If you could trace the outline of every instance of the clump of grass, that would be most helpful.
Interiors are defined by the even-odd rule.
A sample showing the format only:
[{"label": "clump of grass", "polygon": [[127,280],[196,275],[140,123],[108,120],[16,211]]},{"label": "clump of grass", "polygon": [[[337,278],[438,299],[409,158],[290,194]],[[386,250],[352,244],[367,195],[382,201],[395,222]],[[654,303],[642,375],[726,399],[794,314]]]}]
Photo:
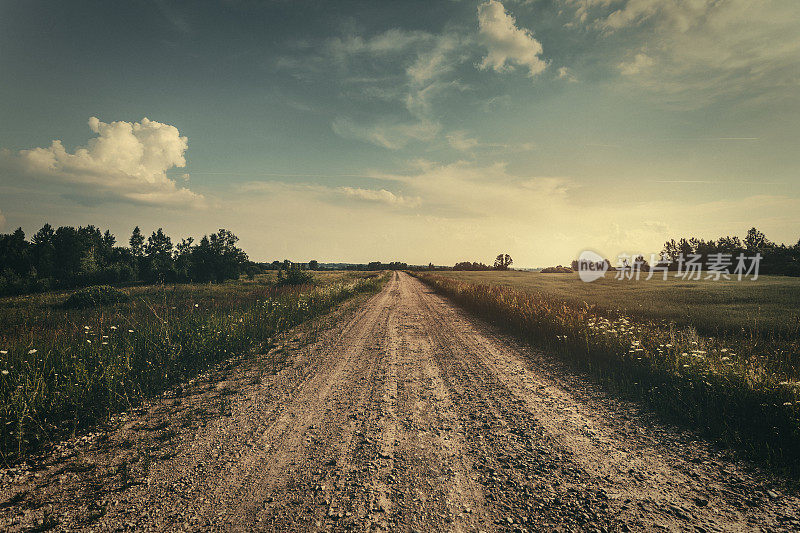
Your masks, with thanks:
[{"label": "clump of grass", "polygon": [[556,354],[569,363],[593,374],[616,391],[645,402],[670,420],[696,428],[726,444],[740,448],[776,467],[800,474],[800,367],[797,362],[800,351],[796,340],[769,343],[748,336],[700,337],[694,328],[666,322],[634,320],[621,314],[607,316],[588,304],[578,305],[511,287],[461,282],[441,276],[421,274],[420,278],[438,292],[450,297],[463,306],[497,323],[533,344]]},{"label": "clump of grass", "polygon": [[10,300],[0,305],[0,401],[0,453],[7,462],[22,457],[40,444],[84,429],[118,411],[129,408],[142,400],[231,356],[245,354],[268,345],[276,334],[328,310],[356,294],[377,291],[384,279],[325,278],[319,286],[283,287],[236,282],[217,286],[192,285],[142,288],[129,301],[110,305],[95,304],[90,308],[62,308],[49,304],[54,297],[46,295]]},{"label": "clump of grass", "polygon": [[100,285],[80,289],[75,291],[69,295],[62,305],[66,309],[84,309],[130,301],[129,295],[123,291],[107,285]]}]

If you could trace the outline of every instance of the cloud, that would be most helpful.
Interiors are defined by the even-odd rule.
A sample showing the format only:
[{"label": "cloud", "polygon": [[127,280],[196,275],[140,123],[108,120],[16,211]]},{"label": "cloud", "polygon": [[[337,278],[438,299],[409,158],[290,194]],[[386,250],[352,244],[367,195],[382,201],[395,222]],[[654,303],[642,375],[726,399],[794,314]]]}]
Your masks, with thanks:
[{"label": "cloud", "polygon": [[637,53],[632,61],[619,63],[618,67],[622,74],[628,76],[633,76],[653,66],[656,62],[650,57],[643,53]]},{"label": "cloud", "polygon": [[392,206],[411,207],[418,207],[421,203],[420,197],[410,198],[395,194],[385,189],[376,190],[372,189],[345,187],[338,188],[344,195],[348,197],[370,202],[375,202],[385,204]]},{"label": "cloud", "polygon": [[452,132],[446,136],[450,146],[459,151],[466,152],[478,146],[479,142],[478,140],[467,136],[467,132],[462,130],[458,130]]},{"label": "cloud", "polygon": [[402,53],[423,43],[431,41],[434,37],[431,33],[419,31],[410,31],[394,28],[366,39],[358,35],[332,38],[327,43],[328,52],[335,58],[341,61],[345,61],[353,56],[362,55],[377,57],[386,57]]},{"label": "cloud", "polygon": [[419,86],[441,77],[453,71],[456,65],[466,59],[464,48],[469,42],[469,38],[455,34],[443,34],[434,37],[432,47],[419,53],[414,61],[406,70],[410,82]]},{"label": "cloud", "polygon": [[490,0],[478,6],[479,40],[489,51],[480,64],[481,70],[490,68],[498,72],[513,69],[512,63],[528,69],[530,77],[534,77],[545,69],[547,64],[541,57],[543,50],[541,43],[534,38],[529,30],[517,27],[515,19],[505,11],[503,4],[496,0]]},{"label": "cloud", "polygon": [[[427,32],[392,29],[368,38],[356,35],[327,40],[326,50],[335,63],[351,69],[358,67],[366,71],[367,75],[353,77],[359,86],[349,91],[347,95],[400,104],[411,118],[384,118],[361,123],[349,117],[339,117],[332,122],[333,131],[342,137],[364,141],[395,151],[414,141],[429,142],[436,138],[442,129],[434,110],[435,102],[454,92],[467,90],[457,71],[464,64],[474,60],[479,51],[476,45],[481,44],[488,52],[478,66],[482,70],[490,68],[499,72],[524,66],[531,77],[545,69],[546,63],[541,57],[542,47],[529,30],[517,27],[514,18],[505,12],[503,5],[495,0],[489,0],[478,7],[479,32],[477,36],[470,32],[447,30],[440,34]],[[447,139],[451,146],[463,151],[467,149],[468,141],[455,134]],[[379,72],[381,76],[368,76],[373,71]]]},{"label": "cloud", "polygon": [[[586,30],[597,30],[604,41],[604,50],[617,42],[622,50],[631,50],[631,42],[647,47],[647,55],[617,64],[620,71],[632,83],[658,93],[663,102],[695,108],[722,98],[732,97],[755,101],[783,99],[794,100],[800,85],[800,21],[795,3],[782,0],[613,0],[562,0],[562,4],[575,8],[575,21]],[[658,68],[646,68],[648,57]]]},{"label": "cloud", "polygon": [[363,141],[392,150],[397,150],[403,148],[411,141],[430,141],[436,137],[440,128],[439,124],[426,120],[421,120],[414,122],[393,122],[386,120],[376,124],[363,124],[346,117],[338,117],[332,123],[332,129],[338,135],[345,138]]},{"label": "cloud", "polygon": [[558,78],[565,80],[569,82],[577,82],[578,80],[574,73],[567,67],[563,66],[558,69],[557,74]]},{"label": "cloud", "polygon": [[126,202],[149,205],[198,207],[204,204],[204,197],[178,185],[166,175],[171,168],[183,168],[186,164],[184,156],[189,141],[173,126],[143,118],[140,123],[120,121],[105,123],[92,116],[87,123],[96,136],[90,139],[85,147],[77,147],[73,153],[67,151],[60,140],[54,140],[49,147],[21,150],[16,153],[6,150],[0,154],[0,169],[4,170],[3,175],[15,179],[39,180],[50,185],[63,187],[70,197],[90,202],[97,201]]}]

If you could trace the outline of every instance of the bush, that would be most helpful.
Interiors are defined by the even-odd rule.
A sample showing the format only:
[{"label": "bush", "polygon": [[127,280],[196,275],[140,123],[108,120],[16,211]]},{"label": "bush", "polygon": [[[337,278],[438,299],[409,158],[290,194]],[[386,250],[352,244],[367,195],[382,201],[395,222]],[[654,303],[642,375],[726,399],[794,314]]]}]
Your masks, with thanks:
[{"label": "bush", "polygon": [[71,309],[82,309],[130,301],[127,293],[106,285],[88,287],[75,291],[62,304],[64,308]]},{"label": "bush", "polygon": [[278,272],[277,285],[297,285],[310,284],[313,278],[311,274],[298,268],[299,267],[292,267],[287,269],[283,269]]}]

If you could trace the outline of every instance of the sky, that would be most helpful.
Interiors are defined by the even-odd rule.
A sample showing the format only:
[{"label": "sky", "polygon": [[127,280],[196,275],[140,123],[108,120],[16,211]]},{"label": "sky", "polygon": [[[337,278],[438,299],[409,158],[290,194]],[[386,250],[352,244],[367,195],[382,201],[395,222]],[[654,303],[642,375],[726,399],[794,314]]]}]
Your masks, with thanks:
[{"label": "sky", "polygon": [[137,224],[147,233],[161,226],[176,240],[230,228],[253,260],[386,261],[449,264],[464,260],[490,262],[497,253],[510,253],[519,268],[565,264],[586,249],[608,256],[658,252],[669,237],[743,235],[754,225],[774,241],[796,244],[800,231],[800,4],[795,0],[433,0],[377,1],[134,0],[129,2],[0,0],[0,233],[22,227],[29,236],[43,225],[95,225],[111,229],[123,243]]}]

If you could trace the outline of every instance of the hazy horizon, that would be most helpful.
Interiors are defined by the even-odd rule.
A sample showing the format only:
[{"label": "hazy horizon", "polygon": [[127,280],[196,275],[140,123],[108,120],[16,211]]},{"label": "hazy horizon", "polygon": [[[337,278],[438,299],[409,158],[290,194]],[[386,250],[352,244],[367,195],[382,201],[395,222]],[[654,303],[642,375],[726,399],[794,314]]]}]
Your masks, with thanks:
[{"label": "hazy horizon", "polygon": [[758,227],[773,241],[794,244],[800,236],[800,183],[797,178],[800,119],[800,11],[793,1],[540,0],[328,3],[231,0],[188,3],[164,1],[129,3],[0,2],[0,233],[22,226],[29,236],[46,222],[55,226],[94,224],[111,230],[123,244],[136,224],[147,234],[160,226],[175,239],[230,228],[253,260],[291,259],[362,263],[375,260],[448,265],[464,260],[488,262],[499,252],[509,253],[519,268],[563,264],[590,248],[613,260],[617,253],[657,253],[665,240],[685,236],[716,238]]}]

